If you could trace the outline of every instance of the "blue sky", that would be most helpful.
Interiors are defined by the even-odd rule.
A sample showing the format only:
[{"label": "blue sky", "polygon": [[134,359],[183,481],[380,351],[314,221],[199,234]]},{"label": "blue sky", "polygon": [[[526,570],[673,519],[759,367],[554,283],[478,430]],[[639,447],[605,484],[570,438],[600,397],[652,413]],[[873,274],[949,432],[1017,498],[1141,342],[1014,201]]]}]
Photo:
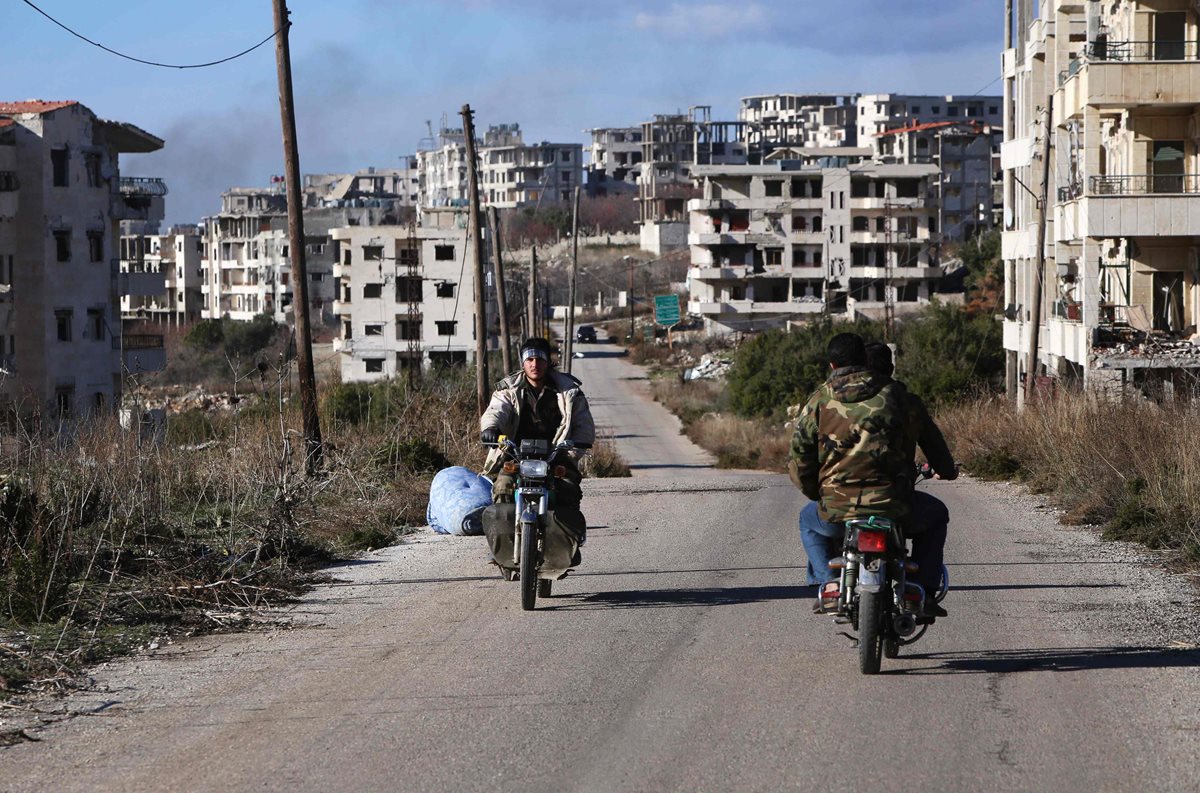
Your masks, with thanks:
[{"label": "blue sky", "polygon": [[[571,0],[291,0],[291,39],[302,171],[318,172],[394,166],[401,155],[413,152],[429,118],[436,125],[444,112],[454,118],[463,102],[475,107],[477,127],[516,120],[529,140],[586,141],[585,128],[636,124],[653,114],[712,104],[714,118],[734,118],[741,96],[774,92],[975,93],[999,76],[1003,0],[748,0],[575,2]],[[282,170],[273,44],[226,65],[196,70],[158,69],[124,61],[72,37],[19,0],[0,0],[0,27],[22,46],[2,49],[3,99],[77,99],[105,118],[135,123],[167,141],[163,152],[125,158],[123,173],[168,178],[167,222],[192,222],[219,209],[219,193],[227,187],[261,185]],[[271,0],[34,0],[43,10],[96,41],[145,59],[176,63],[205,62],[240,51],[271,34]]]}]

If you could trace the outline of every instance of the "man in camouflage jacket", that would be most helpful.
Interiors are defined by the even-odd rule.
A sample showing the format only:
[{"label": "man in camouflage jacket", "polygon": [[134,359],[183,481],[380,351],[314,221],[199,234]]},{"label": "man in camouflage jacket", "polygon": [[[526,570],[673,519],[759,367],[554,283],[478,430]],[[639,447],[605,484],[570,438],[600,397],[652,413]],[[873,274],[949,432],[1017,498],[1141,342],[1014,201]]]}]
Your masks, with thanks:
[{"label": "man in camouflage jacket", "polygon": [[[795,483],[813,503],[802,509],[800,521],[801,537],[809,558],[808,581],[822,585],[834,579],[827,562],[840,551],[844,520],[879,515],[905,521],[914,540],[914,557],[922,569],[922,584],[932,593],[939,582],[948,514],[939,500],[914,496],[914,456],[918,442],[940,476],[953,479],[956,470],[941,434],[918,398],[884,372],[868,369],[865,344],[856,334],[840,334],[830,341],[829,354],[832,371],[828,379],[811,397],[800,413],[792,442],[789,470]],[[946,613],[930,601],[927,610],[940,617]]]}]

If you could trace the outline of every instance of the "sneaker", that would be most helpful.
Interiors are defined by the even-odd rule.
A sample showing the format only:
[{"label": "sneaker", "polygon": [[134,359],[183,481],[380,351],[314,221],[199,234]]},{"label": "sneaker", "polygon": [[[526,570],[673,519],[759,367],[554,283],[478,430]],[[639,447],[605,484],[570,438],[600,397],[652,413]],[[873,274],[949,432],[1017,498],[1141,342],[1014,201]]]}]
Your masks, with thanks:
[{"label": "sneaker", "polygon": [[814,614],[832,614],[837,612],[840,606],[840,595],[838,582],[834,581],[830,581],[821,586],[813,607]]}]

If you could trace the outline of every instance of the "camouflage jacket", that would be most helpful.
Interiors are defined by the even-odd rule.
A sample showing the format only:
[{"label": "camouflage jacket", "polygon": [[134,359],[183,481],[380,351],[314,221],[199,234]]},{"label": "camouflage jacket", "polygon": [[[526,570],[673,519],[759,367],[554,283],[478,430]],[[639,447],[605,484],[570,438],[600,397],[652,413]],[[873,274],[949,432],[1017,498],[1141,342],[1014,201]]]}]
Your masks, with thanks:
[{"label": "camouflage jacket", "polygon": [[[901,391],[906,405],[907,427],[904,452],[906,460],[913,460],[918,446],[933,469],[942,479],[951,480],[957,478],[957,467],[942,433],[930,415],[924,403],[919,397],[908,390],[904,383],[889,379],[885,381]],[[916,471],[915,466],[906,466],[906,471],[915,481]]]},{"label": "camouflage jacket", "polygon": [[836,369],[801,409],[791,444],[789,471],[793,480],[809,499],[817,501],[821,517],[831,522],[841,522],[850,518],[881,515],[903,520],[909,513],[913,482],[913,445],[915,441],[909,411],[909,394],[903,386],[858,366]]}]

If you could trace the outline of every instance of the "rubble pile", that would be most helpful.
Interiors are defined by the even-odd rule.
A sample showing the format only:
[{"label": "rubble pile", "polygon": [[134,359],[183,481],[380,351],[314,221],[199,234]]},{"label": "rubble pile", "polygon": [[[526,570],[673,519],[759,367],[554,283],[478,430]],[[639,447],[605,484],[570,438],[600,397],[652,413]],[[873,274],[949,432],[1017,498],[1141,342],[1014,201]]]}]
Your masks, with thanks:
[{"label": "rubble pile", "polygon": [[731,360],[709,353],[702,356],[696,365],[684,370],[684,380],[695,380],[704,379],[719,380],[724,378],[733,364]]},{"label": "rubble pile", "polygon": [[1093,349],[1096,357],[1120,357],[1173,360],[1179,361],[1190,360],[1200,360],[1200,345],[1189,339],[1172,339],[1151,337],[1143,341],[1121,341],[1108,347]]},{"label": "rubble pile", "polygon": [[133,398],[139,400],[146,409],[163,409],[169,414],[179,414],[194,410],[218,413],[235,411],[248,404],[246,395],[237,395],[227,392],[211,393],[201,387],[195,387],[184,391],[180,385],[163,389],[156,389],[135,395],[127,395],[126,400]]}]

